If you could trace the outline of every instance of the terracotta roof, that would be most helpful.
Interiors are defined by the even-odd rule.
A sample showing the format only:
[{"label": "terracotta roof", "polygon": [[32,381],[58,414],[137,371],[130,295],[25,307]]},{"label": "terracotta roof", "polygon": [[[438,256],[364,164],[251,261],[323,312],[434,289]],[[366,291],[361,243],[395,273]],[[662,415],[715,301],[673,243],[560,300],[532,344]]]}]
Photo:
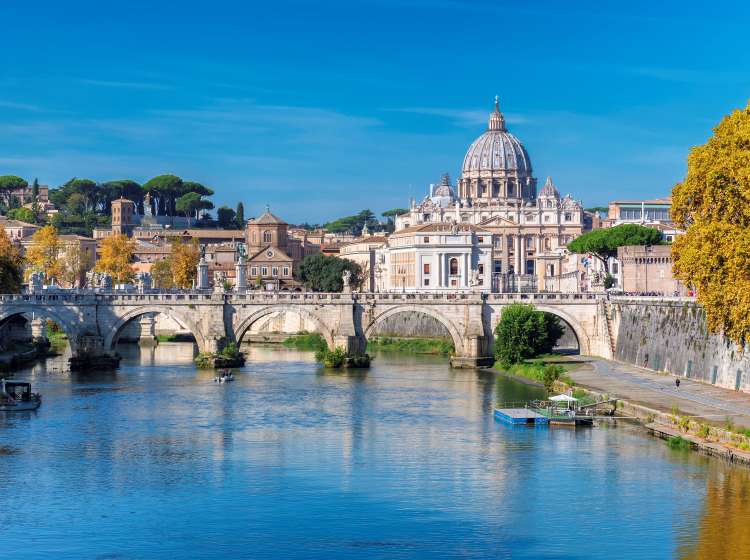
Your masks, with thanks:
[{"label": "terracotta roof", "polygon": [[[448,223],[430,223],[420,225],[412,226],[398,230],[391,235],[393,236],[411,233],[451,233],[454,224]],[[458,230],[460,233],[469,231],[490,234],[491,232],[475,226],[471,224],[457,224]]]},{"label": "terracotta roof", "polygon": [[262,225],[270,224],[283,225],[287,223],[273,214],[267,209],[262,215],[255,219],[251,220],[250,219],[251,223]]},{"label": "terracotta roof", "polygon": [[40,228],[41,226],[24,222],[18,220],[10,219],[4,216],[0,216],[0,227],[6,228],[9,227],[23,227]]}]

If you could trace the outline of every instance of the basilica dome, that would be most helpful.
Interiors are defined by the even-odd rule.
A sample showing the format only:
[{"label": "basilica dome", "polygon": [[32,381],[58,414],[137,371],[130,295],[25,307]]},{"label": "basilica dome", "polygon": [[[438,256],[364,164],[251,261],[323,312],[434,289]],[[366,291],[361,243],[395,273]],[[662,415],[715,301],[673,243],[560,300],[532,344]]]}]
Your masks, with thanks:
[{"label": "basilica dome", "polygon": [[530,176],[532,172],[531,164],[527,151],[518,139],[506,129],[504,117],[499,110],[499,104],[496,97],[495,107],[489,118],[488,129],[472,143],[465,155],[462,168],[463,177],[477,176],[483,172],[489,172],[493,175],[505,175]]}]

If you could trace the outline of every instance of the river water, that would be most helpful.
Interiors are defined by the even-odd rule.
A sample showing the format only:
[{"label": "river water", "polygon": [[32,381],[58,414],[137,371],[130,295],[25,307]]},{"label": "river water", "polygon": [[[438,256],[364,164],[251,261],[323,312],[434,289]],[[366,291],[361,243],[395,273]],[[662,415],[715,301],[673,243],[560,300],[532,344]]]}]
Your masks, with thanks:
[{"label": "river water", "polygon": [[368,371],[327,372],[316,365],[310,352],[251,346],[248,362],[232,384],[216,385],[211,374],[193,368],[191,344],[163,344],[154,350],[120,346],[126,358],[116,373],[79,375],[64,372],[60,358],[15,375],[30,380],[45,399],[38,412],[0,415],[0,558],[192,558],[424,558],[713,559],[750,557],[750,477],[746,471],[688,452],[674,451],[625,423],[586,429],[508,427],[492,419],[493,401],[535,398],[539,389],[494,373],[450,369],[443,358],[379,354]]}]

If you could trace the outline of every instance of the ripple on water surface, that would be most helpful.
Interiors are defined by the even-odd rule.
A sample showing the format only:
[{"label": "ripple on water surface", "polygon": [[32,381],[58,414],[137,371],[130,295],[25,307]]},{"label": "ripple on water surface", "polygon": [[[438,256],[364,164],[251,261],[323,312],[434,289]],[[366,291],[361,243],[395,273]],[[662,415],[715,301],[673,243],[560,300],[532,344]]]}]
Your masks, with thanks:
[{"label": "ripple on water surface", "polygon": [[494,422],[491,415],[493,401],[535,398],[539,389],[490,372],[451,370],[443,358],[380,354],[368,371],[327,372],[315,365],[311,353],[251,346],[248,363],[231,384],[217,385],[212,373],[196,371],[189,360],[193,350],[183,345],[164,345],[158,351],[123,347],[126,358],[117,373],[70,375],[55,362],[18,374],[45,395],[39,412],[0,416],[0,522],[3,545],[16,558],[323,558],[677,558],[694,559],[741,558],[750,545],[749,473],[696,455],[673,451],[631,427],[607,425],[589,430],[515,428]]}]

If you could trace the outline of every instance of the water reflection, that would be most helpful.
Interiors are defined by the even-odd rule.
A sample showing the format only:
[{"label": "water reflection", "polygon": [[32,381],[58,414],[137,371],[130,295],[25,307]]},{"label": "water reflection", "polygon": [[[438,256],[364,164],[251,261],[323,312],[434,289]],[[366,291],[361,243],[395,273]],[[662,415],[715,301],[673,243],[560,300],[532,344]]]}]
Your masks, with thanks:
[{"label": "water reflection", "polygon": [[732,468],[712,460],[708,466],[706,476],[707,490],[697,530],[697,543],[682,547],[681,558],[685,560],[710,560],[715,559],[734,560],[747,559],[750,555],[750,523],[748,523],[748,505],[750,501],[750,472],[744,467]]},{"label": "water reflection", "polygon": [[4,544],[32,543],[20,557],[82,558],[87,557],[186,558],[216,556],[239,558],[527,558],[554,557],[600,558],[602,553],[619,558],[734,558],[727,542],[749,546],[743,528],[750,526],[746,474],[694,454],[677,454],[631,427],[605,425],[593,430],[517,429],[493,422],[491,411],[494,400],[523,400],[541,396],[541,389],[494,373],[450,369],[443,357],[378,355],[366,371],[330,371],[317,366],[310,351],[247,345],[248,361],[231,384],[215,384],[212,373],[199,371],[192,365],[193,344],[178,343],[155,348],[119,347],[125,359],[117,372],[76,375],[52,370],[52,362],[23,372],[46,397],[38,414],[0,416],[0,497]]}]

